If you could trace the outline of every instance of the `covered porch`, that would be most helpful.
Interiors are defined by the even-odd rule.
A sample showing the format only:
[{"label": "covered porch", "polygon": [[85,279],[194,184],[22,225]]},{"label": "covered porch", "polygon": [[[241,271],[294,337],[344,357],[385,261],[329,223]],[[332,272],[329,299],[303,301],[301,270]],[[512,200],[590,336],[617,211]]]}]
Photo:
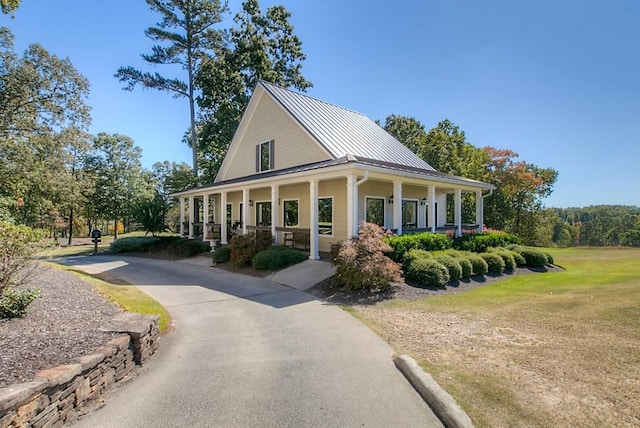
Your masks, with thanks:
[{"label": "covered porch", "polygon": [[[422,231],[437,233],[452,233],[457,236],[474,231],[482,232],[484,199],[494,187],[484,183],[438,174],[429,177],[422,173],[392,172],[383,168],[347,164],[319,170],[217,183],[210,186],[185,191],[175,195],[180,200],[180,235],[226,246],[234,234],[247,234],[259,230],[270,231],[275,243],[297,247],[309,251],[311,259],[319,259],[319,251],[328,252],[332,244],[357,235],[360,221],[364,221],[378,224],[398,234]],[[472,194],[475,201],[475,223],[463,225],[463,198],[464,194]],[[453,199],[453,217],[447,218],[447,198]]]}]

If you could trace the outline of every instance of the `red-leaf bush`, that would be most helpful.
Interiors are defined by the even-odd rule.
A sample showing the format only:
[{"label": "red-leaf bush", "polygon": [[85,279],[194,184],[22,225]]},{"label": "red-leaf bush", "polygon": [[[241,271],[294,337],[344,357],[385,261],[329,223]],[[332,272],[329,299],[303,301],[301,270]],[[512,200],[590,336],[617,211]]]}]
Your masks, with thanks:
[{"label": "red-leaf bush", "polygon": [[383,290],[389,287],[390,283],[401,281],[401,267],[384,254],[393,250],[384,240],[386,235],[382,227],[371,223],[361,222],[358,236],[342,242],[332,245],[331,257],[332,263],[336,268],[336,279],[341,286],[353,290]]}]

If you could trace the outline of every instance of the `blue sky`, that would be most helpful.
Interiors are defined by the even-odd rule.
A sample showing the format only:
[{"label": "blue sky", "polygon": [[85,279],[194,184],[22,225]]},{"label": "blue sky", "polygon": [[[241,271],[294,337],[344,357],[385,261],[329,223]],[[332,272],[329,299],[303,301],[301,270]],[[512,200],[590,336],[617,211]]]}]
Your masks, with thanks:
[{"label": "blue sky", "polygon": [[[392,3],[376,0],[260,1],[262,7],[283,3],[293,14],[292,20],[307,56],[302,72],[314,85],[307,94],[363,113],[371,118],[383,120],[390,114],[413,116],[429,129],[446,117],[465,131],[468,141],[477,146],[491,146],[515,150],[523,161],[560,171],[554,192],[544,204],[559,207],[610,204],[640,205],[640,4],[635,0],[598,1],[584,0],[517,2],[506,0],[431,0],[397,0]],[[154,162],[165,160],[191,162],[190,149],[180,141],[188,125],[188,102],[154,91],[125,92],[113,75],[119,66],[130,65],[146,69],[139,55],[150,51],[151,42],[142,31],[160,20],[142,0],[113,0],[106,3],[82,0],[24,0],[13,19],[0,14],[0,24],[13,30],[18,50],[37,42],[58,56],[67,57],[91,83],[92,132],[124,133],[143,149],[143,165],[149,169]],[[229,1],[233,13],[239,9],[240,0]]]}]

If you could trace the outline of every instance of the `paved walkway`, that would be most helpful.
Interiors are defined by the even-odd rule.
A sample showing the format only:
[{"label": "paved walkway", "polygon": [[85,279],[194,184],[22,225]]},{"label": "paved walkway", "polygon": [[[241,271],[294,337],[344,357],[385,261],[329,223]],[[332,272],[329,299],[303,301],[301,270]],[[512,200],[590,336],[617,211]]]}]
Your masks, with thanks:
[{"label": "paved walkway", "polygon": [[175,330],[164,337],[159,351],[135,380],[107,395],[105,406],[80,420],[77,427],[148,427],[171,426],[208,427],[419,427],[441,426],[440,422],[393,365],[391,348],[360,322],[339,308],[322,302],[303,292],[268,280],[240,275],[196,264],[130,257],[93,256],[67,259],[64,263],[91,272],[108,271],[134,284],[167,307],[173,318]]}]

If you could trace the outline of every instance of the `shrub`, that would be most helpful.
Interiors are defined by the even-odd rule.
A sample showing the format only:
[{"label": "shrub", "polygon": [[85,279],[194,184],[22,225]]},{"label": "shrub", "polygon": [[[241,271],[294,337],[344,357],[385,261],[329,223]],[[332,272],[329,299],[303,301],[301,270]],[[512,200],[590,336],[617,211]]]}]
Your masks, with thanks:
[{"label": "shrub", "polygon": [[278,270],[291,265],[299,263],[307,259],[307,256],[301,252],[287,247],[277,246],[257,253],[252,260],[252,267],[258,270]]},{"label": "shrub", "polygon": [[488,265],[486,261],[480,256],[475,254],[468,255],[468,259],[472,265],[473,269],[473,275],[485,275],[488,271]]},{"label": "shrub", "polygon": [[215,250],[213,254],[213,262],[216,263],[224,263],[230,260],[231,254],[231,248],[228,246],[223,246],[225,247],[220,247]]},{"label": "shrub", "polygon": [[480,256],[487,264],[488,268],[488,272],[493,273],[502,273],[505,268],[505,264],[501,256],[495,253],[481,253]]},{"label": "shrub", "polygon": [[253,238],[255,243],[255,247],[256,253],[269,249],[273,246],[273,237],[271,231],[261,230],[257,230]]},{"label": "shrub", "polygon": [[430,252],[421,249],[411,249],[403,256],[402,261],[403,270],[407,270],[410,264],[413,260],[423,258],[427,259],[432,257]]},{"label": "shrub", "polygon": [[173,239],[167,249],[168,253],[173,256],[180,258],[192,257],[205,252],[209,252],[211,249],[210,243],[206,242],[193,240],[182,238],[177,239]]},{"label": "shrub", "polygon": [[25,316],[27,311],[27,307],[36,299],[39,293],[39,290],[20,289],[13,287],[7,287],[0,296],[0,319],[11,318],[17,318]]},{"label": "shrub", "polygon": [[433,259],[414,259],[411,263],[405,275],[408,282],[416,286],[435,287],[445,287],[450,280],[449,271],[445,266]]},{"label": "shrub", "polygon": [[483,233],[464,235],[453,240],[453,248],[466,251],[478,252],[479,253],[486,252],[489,247],[506,247],[511,244],[518,244],[521,242],[519,237],[505,232],[485,232]]},{"label": "shrub", "polygon": [[114,253],[142,253],[151,251],[155,247],[156,247],[162,242],[160,238],[154,237],[127,237],[114,240],[110,245],[110,251]]},{"label": "shrub", "polygon": [[434,260],[438,262],[447,268],[449,275],[450,281],[457,281],[461,278],[462,272],[462,268],[460,264],[457,260],[452,257],[445,254],[440,254],[435,256],[434,255]]},{"label": "shrub", "polygon": [[527,265],[533,267],[544,267],[547,263],[547,257],[542,252],[532,248],[524,247],[519,251],[522,256],[525,260]]},{"label": "shrub", "polygon": [[514,260],[517,266],[522,266],[526,265],[526,261],[524,257],[517,251],[513,250],[506,250],[509,251],[514,258]]},{"label": "shrub", "polygon": [[38,291],[14,288],[25,283],[34,271],[35,265],[31,259],[34,254],[45,247],[42,242],[44,236],[43,232],[26,226],[18,226],[5,222],[0,222],[0,318],[17,317],[24,316],[27,306],[38,296]]},{"label": "shrub", "polygon": [[460,264],[462,271],[461,278],[468,278],[472,275],[473,271],[473,266],[470,261],[468,257],[464,256],[456,258],[456,261]]},{"label": "shrub", "polygon": [[499,255],[503,259],[504,265],[504,270],[511,270],[517,265],[511,251],[507,250],[503,248],[489,248],[488,251],[495,254]]},{"label": "shrub", "polygon": [[427,251],[432,251],[443,250],[451,248],[452,240],[448,235],[444,234],[422,233],[416,234],[409,234],[398,236],[396,235],[387,237],[385,240],[391,247],[391,252],[390,257],[397,262],[401,262],[403,257],[406,252],[412,249],[421,249]]},{"label": "shrub", "polygon": [[256,254],[255,245],[254,241],[250,235],[235,235],[229,243],[230,253],[230,262],[234,268],[240,268],[250,263]]},{"label": "shrub", "polygon": [[401,267],[383,254],[393,250],[384,240],[385,234],[382,228],[374,224],[361,222],[358,237],[332,245],[332,263],[336,268],[336,279],[343,287],[354,290],[359,289],[373,290],[378,289],[386,289],[392,281],[401,281]]},{"label": "shrub", "polygon": [[550,265],[554,265],[554,259],[552,255],[547,252],[543,252],[547,259],[547,264]]}]

